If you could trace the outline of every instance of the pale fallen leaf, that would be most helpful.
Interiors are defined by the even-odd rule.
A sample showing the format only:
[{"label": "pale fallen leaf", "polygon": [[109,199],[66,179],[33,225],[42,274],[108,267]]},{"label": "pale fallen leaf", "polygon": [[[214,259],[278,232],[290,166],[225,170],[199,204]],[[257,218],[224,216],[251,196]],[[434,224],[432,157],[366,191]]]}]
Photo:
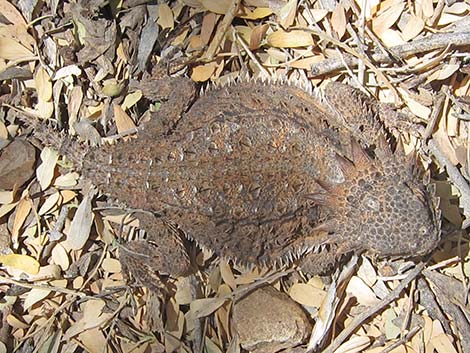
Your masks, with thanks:
[{"label": "pale fallen leaf", "polygon": [[263,18],[270,16],[273,12],[270,8],[262,7],[258,7],[251,11],[245,9],[245,12],[239,17],[250,20],[255,20]]},{"label": "pale fallen leaf", "polygon": [[61,243],[57,243],[53,248],[51,252],[51,257],[53,261],[53,263],[59,265],[63,271],[65,271],[69,268],[70,264],[70,260],[66,250],[62,245]]},{"label": "pale fallen leaf", "polygon": [[223,15],[226,14],[232,2],[231,0],[221,0],[217,1],[209,0],[201,0],[201,5],[207,10],[214,13]]},{"label": "pale fallen leaf", "polygon": [[83,316],[76,322],[66,331],[64,336],[64,340],[69,340],[73,337],[85,331],[90,329],[99,327],[110,318],[114,314],[110,313],[102,313],[105,306],[105,302],[100,299],[96,300],[88,300],[84,302],[81,306],[83,312]]},{"label": "pale fallen leaf", "polygon": [[52,98],[52,82],[50,77],[46,70],[41,66],[40,66],[37,71],[34,77],[35,85],[39,98],[40,98],[45,101],[50,101]]},{"label": "pale fallen leaf", "polygon": [[27,197],[23,197],[19,202],[17,207],[16,212],[14,219],[11,238],[15,247],[18,243],[18,239],[20,230],[24,223],[32,208],[31,200]]},{"label": "pale fallen leaf", "polygon": [[334,351],[336,353],[351,353],[364,352],[364,351],[372,342],[370,337],[366,336],[353,336]]},{"label": "pale fallen leaf", "polygon": [[457,353],[457,351],[452,343],[452,342],[448,335],[444,333],[442,333],[433,337],[432,337],[430,341],[438,353]]},{"label": "pale fallen leaf", "polygon": [[255,27],[253,29],[250,36],[249,46],[251,50],[253,50],[258,49],[261,45],[261,43],[266,34],[267,30],[269,29],[269,25],[267,24],[263,24]]},{"label": "pale fallen leaf", "polygon": [[435,80],[444,80],[451,76],[453,74],[460,68],[460,64],[444,64],[442,68],[434,72],[430,75],[428,77],[426,81],[426,84]]},{"label": "pale fallen leaf", "polygon": [[342,38],[346,31],[346,24],[347,24],[345,12],[344,8],[341,4],[337,4],[337,5],[334,10],[331,17],[331,24],[339,39],[341,39]]},{"label": "pale fallen leaf", "polygon": [[191,76],[191,79],[197,82],[202,82],[206,81],[211,77],[215,70],[217,66],[216,62],[211,62],[206,64],[197,66],[193,68]]},{"label": "pale fallen leaf", "polygon": [[277,12],[278,20],[279,24],[284,28],[287,28],[291,26],[294,22],[296,14],[297,8],[297,0],[290,0]]},{"label": "pale fallen leaf", "polygon": [[67,235],[65,245],[69,248],[73,250],[77,250],[82,248],[85,244],[89,237],[93,219],[93,215],[92,210],[91,201],[94,195],[94,192],[90,192],[84,197],[77,210],[71,223],[69,231]]},{"label": "pale fallen leaf", "polygon": [[27,24],[24,18],[20,12],[16,9],[14,5],[12,5],[9,1],[5,0],[0,0],[0,12],[9,22],[17,25],[21,25],[25,27],[27,26]]},{"label": "pale fallen leaf", "polygon": [[223,280],[233,291],[236,287],[236,282],[230,266],[227,261],[221,259],[220,264],[220,272]]},{"label": "pale fallen leaf", "polygon": [[347,289],[346,287],[346,292],[355,297],[360,304],[365,305],[373,305],[378,303],[379,301],[375,294],[370,287],[365,284],[363,280],[356,276],[353,276],[348,284]]},{"label": "pale fallen leaf", "polygon": [[58,192],[54,192],[53,194],[49,195],[41,206],[41,207],[38,212],[39,216],[43,215],[47,213],[55,206],[59,203],[62,197],[60,193]]},{"label": "pale fallen leaf", "polygon": [[121,103],[121,108],[124,110],[126,110],[134,106],[138,102],[142,99],[143,95],[141,90],[140,90],[135,91],[135,92],[127,94],[122,104]]},{"label": "pale fallen leaf", "polygon": [[119,261],[119,260],[112,258],[105,258],[102,263],[102,267],[106,272],[113,273],[119,273],[122,271],[121,264]]},{"label": "pale fallen leaf", "polygon": [[122,109],[120,105],[116,104],[113,105],[114,117],[115,121],[118,132],[121,133],[135,129],[136,127],[133,121],[126,112]]},{"label": "pale fallen leaf", "polygon": [[41,152],[40,157],[42,161],[41,165],[36,169],[36,175],[42,190],[45,190],[50,184],[53,178],[54,174],[55,167],[58,159],[58,152],[48,147],[45,147]]},{"label": "pale fallen leaf", "polygon": [[375,33],[381,37],[381,34],[392,27],[401,15],[403,10],[404,10],[405,4],[402,0],[398,1],[389,1],[386,6],[385,3],[380,7],[380,11],[377,17],[372,20],[372,28]]},{"label": "pale fallen leaf", "polygon": [[48,289],[33,288],[28,292],[24,301],[23,306],[24,310],[27,310],[35,304],[39,302],[48,296],[48,295],[52,292]]},{"label": "pale fallen leaf", "polygon": [[13,39],[5,37],[0,37],[0,58],[7,60],[19,60],[34,56],[33,53],[28,49]]},{"label": "pale fallen leaf", "polygon": [[424,28],[425,24],[425,23],[422,18],[412,15],[411,15],[408,20],[407,24],[405,26],[402,31],[402,37],[404,41],[408,41],[414,38],[421,33]]},{"label": "pale fallen leaf", "polygon": [[105,353],[109,352],[108,348],[107,339],[104,335],[101,329],[97,328],[94,328],[89,330],[85,330],[79,333],[77,339],[81,342],[88,353]]},{"label": "pale fallen leaf", "polygon": [[197,299],[190,303],[190,309],[193,314],[195,318],[199,318],[207,316],[211,314],[215,311],[226,302],[227,299],[221,298],[205,298],[201,299]]},{"label": "pale fallen leaf", "polygon": [[81,75],[82,71],[79,66],[78,66],[74,64],[73,65],[69,65],[61,68],[57,70],[53,76],[54,81],[58,80],[63,79],[70,76],[77,76],[77,77]]},{"label": "pale fallen leaf", "polygon": [[386,338],[390,340],[396,338],[400,335],[401,331],[401,328],[396,325],[393,321],[397,318],[397,314],[396,314],[394,309],[392,308],[388,308],[383,314],[383,316],[385,320],[385,334]]},{"label": "pale fallen leaf", "polygon": [[172,29],[174,28],[174,24],[173,13],[170,7],[165,3],[162,3],[158,5],[158,18],[157,23],[164,29]]},{"label": "pale fallen leaf", "polygon": [[75,172],[65,174],[61,175],[55,179],[54,184],[56,187],[61,188],[69,188],[74,186],[78,184],[79,174]]},{"label": "pale fallen leaf", "polygon": [[283,30],[279,30],[270,34],[267,38],[268,44],[274,47],[281,48],[293,48],[298,47],[309,46],[314,44],[313,38],[311,34],[305,31],[299,30],[294,30],[287,32]]},{"label": "pale fallen leaf", "polygon": [[0,255],[0,261],[3,265],[12,267],[12,268],[20,270],[33,275],[38,274],[40,266],[36,259],[28,255],[18,254],[7,254],[5,255]]},{"label": "pale fallen leaf", "polygon": [[0,191],[0,204],[8,204],[12,202],[13,202],[15,193],[12,191]]},{"label": "pale fallen leaf", "polygon": [[289,294],[293,300],[303,305],[318,308],[320,307],[326,296],[326,292],[323,290],[315,287],[309,284],[299,283],[295,283],[289,290]]}]

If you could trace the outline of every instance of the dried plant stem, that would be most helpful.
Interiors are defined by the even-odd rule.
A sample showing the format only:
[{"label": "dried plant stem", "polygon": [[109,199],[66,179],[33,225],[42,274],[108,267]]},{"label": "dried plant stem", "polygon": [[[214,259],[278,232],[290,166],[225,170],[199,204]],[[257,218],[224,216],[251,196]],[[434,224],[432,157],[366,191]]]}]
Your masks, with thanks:
[{"label": "dried plant stem", "polygon": [[242,0],[232,0],[231,4],[220,25],[210,44],[208,49],[204,57],[208,61],[212,60],[216,52],[235,16],[238,10]]},{"label": "dried plant stem", "polygon": [[[384,64],[391,63],[397,59],[403,59],[413,55],[439,49],[444,49],[450,44],[455,47],[470,45],[470,32],[457,32],[453,33],[437,33],[421,39],[415,40],[405,44],[396,46],[390,48],[390,52],[393,53],[394,57],[381,53],[372,54],[370,60],[375,63],[380,63]],[[311,68],[313,75],[318,76],[324,75],[331,72],[344,69],[344,61],[346,62],[349,67],[356,67],[362,58],[350,54],[344,54],[344,60],[340,58],[333,58],[327,59],[317,64],[312,65]]]},{"label": "dried plant stem", "polygon": [[350,325],[345,328],[322,353],[332,353],[355,331],[362,323],[373,315],[377,313],[397,298],[398,298],[402,291],[408,286],[410,282],[418,276],[425,267],[425,263],[420,263],[414,268],[402,282],[379,303],[371,307],[358,316],[352,321]]}]

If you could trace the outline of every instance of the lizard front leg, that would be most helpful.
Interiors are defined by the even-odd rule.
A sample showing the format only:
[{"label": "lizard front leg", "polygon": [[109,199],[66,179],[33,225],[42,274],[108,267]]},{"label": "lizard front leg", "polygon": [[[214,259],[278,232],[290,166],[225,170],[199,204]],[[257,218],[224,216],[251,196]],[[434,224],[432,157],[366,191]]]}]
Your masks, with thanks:
[{"label": "lizard front leg", "polygon": [[139,213],[137,216],[140,222],[140,227],[146,230],[148,239],[131,241],[121,246],[119,255],[120,261],[123,267],[124,273],[132,275],[138,284],[146,287],[153,291],[157,291],[161,290],[161,284],[160,275],[167,274],[177,277],[186,274],[190,267],[190,261],[179,230],[162,219],[147,213]]}]

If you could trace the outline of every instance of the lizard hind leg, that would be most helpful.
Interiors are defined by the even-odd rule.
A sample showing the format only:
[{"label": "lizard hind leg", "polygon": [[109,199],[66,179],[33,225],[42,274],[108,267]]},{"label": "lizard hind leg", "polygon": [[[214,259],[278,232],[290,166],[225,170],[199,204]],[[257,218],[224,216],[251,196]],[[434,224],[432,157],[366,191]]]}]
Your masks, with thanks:
[{"label": "lizard hind leg", "polygon": [[141,228],[145,229],[147,233],[147,239],[141,240],[130,241],[120,247],[119,256],[125,274],[129,274],[134,278],[138,285],[144,286],[153,291],[157,291],[161,289],[161,275],[170,275],[175,277],[187,274],[190,268],[190,260],[182,239],[180,231],[160,218],[149,214],[142,213],[137,215]]}]

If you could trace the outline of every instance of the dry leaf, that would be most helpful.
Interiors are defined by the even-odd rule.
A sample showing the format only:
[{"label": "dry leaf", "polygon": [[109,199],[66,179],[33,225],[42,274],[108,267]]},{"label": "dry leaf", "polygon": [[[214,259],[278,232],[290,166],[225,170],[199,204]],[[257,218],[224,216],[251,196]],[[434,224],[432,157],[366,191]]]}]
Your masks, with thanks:
[{"label": "dry leaf", "polygon": [[282,27],[286,29],[291,26],[294,22],[297,10],[297,0],[289,0],[277,13],[279,23]]},{"label": "dry leaf", "polygon": [[38,180],[42,190],[44,190],[48,188],[53,178],[54,174],[55,167],[58,159],[58,152],[48,147],[45,147],[41,152],[40,157],[42,161],[41,165],[36,169],[36,176]]},{"label": "dry leaf", "polygon": [[54,192],[53,194],[49,195],[41,206],[38,212],[39,217],[40,216],[45,214],[52,210],[53,207],[58,206],[56,205],[60,203],[61,198],[62,198],[60,193],[58,192]]},{"label": "dry leaf", "polygon": [[34,275],[38,273],[40,265],[37,260],[30,256],[21,254],[9,254],[5,255],[0,255],[0,263],[6,266],[9,266],[18,270],[23,271],[29,274]]},{"label": "dry leaf", "polygon": [[135,92],[127,94],[125,98],[123,103],[121,104],[121,108],[124,110],[126,110],[132,107],[136,104],[142,99],[143,95],[141,90],[140,90],[135,91]]},{"label": "dry leaf", "polygon": [[315,287],[309,284],[300,283],[296,283],[289,289],[289,294],[293,300],[303,305],[311,307],[319,308],[326,296],[326,292],[323,290]]},{"label": "dry leaf", "polygon": [[226,14],[231,5],[232,1],[230,0],[220,0],[216,1],[210,0],[201,0],[201,5],[207,10],[214,13],[223,15]]},{"label": "dry leaf", "polygon": [[27,197],[23,197],[19,202],[17,207],[13,225],[11,238],[13,243],[15,247],[18,243],[19,232],[31,210],[32,206],[31,200]]},{"label": "dry leaf", "polygon": [[9,2],[6,0],[0,0],[0,12],[2,15],[4,17],[11,23],[24,26],[26,28],[27,24],[21,13]]},{"label": "dry leaf", "polygon": [[421,33],[424,28],[425,24],[425,22],[419,17],[412,15],[409,18],[407,23],[405,27],[403,28],[402,33],[402,37],[404,41],[408,41],[414,38]]},{"label": "dry leaf", "polygon": [[401,331],[401,328],[395,325],[393,321],[397,318],[397,314],[396,314],[394,309],[392,308],[388,308],[382,315],[385,320],[385,335],[388,340],[390,340],[396,338],[400,335]]},{"label": "dry leaf", "polygon": [[217,66],[216,62],[211,62],[204,65],[200,65],[193,68],[191,76],[191,79],[197,82],[202,82],[206,81],[211,77],[215,70]]},{"label": "dry leaf", "polygon": [[266,34],[267,30],[269,29],[269,25],[267,24],[263,24],[253,28],[253,29],[250,36],[249,46],[250,50],[254,50],[259,48],[261,45],[261,43]]},{"label": "dry leaf", "polygon": [[70,65],[61,68],[57,70],[53,76],[53,80],[56,81],[71,76],[80,76],[82,71],[79,66],[75,65]]},{"label": "dry leaf", "polygon": [[173,13],[170,7],[165,3],[162,3],[158,5],[158,18],[157,23],[164,29],[172,29],[174,28],[174,24]]},{"label": "dry leaf", "polygon": [[51,118],[54,112],[54,105],[52,101],[45,101],[38,97],[38,102],[36,105],[36,110],[37,116],[44,120],[47,120]]},{"label": "dry leaf", "polygon": [[224,282],[228,285],[229,285],[232,290],[236,289],[236,282],[230,266],[227,261],[221,259],[220,264],[220,270],[221,276]]},{"label": "dry leaf", "polygon": [[[364,352],[364,351],[372,342],[371,338],[366,336],[360,336],[354,335],[356,336],[352,336],[349,340],[342,344],[339,348],[334,351],[336,353],[349,353]],[[383,347],[380,348],[383,349]]]},{"label": "dry leaf", "polygon": [[441,69],[434,72],[427,78],[426,83],[427,84],[435,80],[444,80],[451,76],[453,74],[460,68],[460,64],[445,64]]},{"label": "dry leaf", "polygon": [[85,330],[79,334],[77,339],[81,342],[88,353],[107,353],[109,352],[108,348],[107,339],[104,335],[101,329],[97,328],[94,328],[89,330]]},{"label": "dry leaf", "polygon": [[199,318],[204,317],[209,315],[215,311],[227,301],[227,299],[221,298],[205,298],[201,299],[197,299],[190,303],[190,309],[194,316],[194,318]]},{"label": "dry leaf", "polygon": [[105,258],[102,263],[101,265],[104,271],[111,273],[119,273],[122,271],[121,264],[117,259],[109,258]]},{"label": "dry leaf", "polygon": [[68,270],[68,269],[70,265],[70,260],[66,250],[62,245],[60,242],[53,247],[51,254],[51,257],[53,261],[53,263],[59,266],[64,271]]},{"label": "dry leaf", "polygon": [[457,351],[453,345],[447,334],[443,333],[436,336],[432,337],[430,341],[438,353],[457,353]]},{"label": "dry leaf", "polygon": [[133,121],[126,112],[122,109],[120,105],[116,104],[113,105],[114,117],[115,121],[118,132],[121,133],[135,129],[136,127]]},{"label": "dry leaf", "polygon": [[331,19],[331,24],[334,31],[336,32],[338,39],[342,38],[346,31],[346,24],[347,24],[345,12],[344,7],[340,4],[338,4],[335,8],[332,14]]},{"label": "dry leaf", "polygon": [[50,77],[46,70],[41,66],[38,69],[34,78],[36,88],[38,96],[43,100],[46,101],[50,101],[52,98],[52,82]]},{"label": "dry leaf", "polygon": [[360,304],[369,306],[376,304],[380,301],[370,287],[365,284],[359,277],[353,276],[348,284],[347,289],[346,287],[346,292],[355,297]]},{"label": "dry leaf", "polygon": [[93,215],[92,210],[91,201],[94,195],[93,191],[86,195],[78,207],[71,224],[65,243],[66,247],[75,250],[81,249],[85,244],[89,237],[93,219]]},{"label": "dry leaf", "polygon": [[245,12],[239,17],[250,20],[255,20],[263,18],[270,16],[273,12],[270,8],[261,7],[257,7],[259,8],[256,8],[252,11],[248,11],[245,8]]},{"label": "dry leaf", "polygon": [[274,47],[281,48],[291,48],[309,46],[314,44],[313,38],[311,34],[305,31],[299,30],[294,30],[287,32],[283,30],[279,30],[272,33],[267,37],[268,44]]},{"label": "dry leaf", "polygon": [[10,38],[4,37],[0,37],[0,58],[7,60],[20,60],[34,56],[33,53],[28,49],[16,41]]},{"label": "dry leaf", "polygon": [[47,289],[33,288],[27,294],[23,304],[23,308],[24,310],[28,310],[30,308],[35,304],[41,301],[48,296],[51,292],[52,291]]},{"label": "dry leaf", "polygon": [[405,2],[398,0],[392,1],[386,1],[380,5],[380,12],[376,18],[372,20],[372,28],[375,33],[380,37],[382,33],[391,28],[395,23],[401,15],[405,7]]}]

